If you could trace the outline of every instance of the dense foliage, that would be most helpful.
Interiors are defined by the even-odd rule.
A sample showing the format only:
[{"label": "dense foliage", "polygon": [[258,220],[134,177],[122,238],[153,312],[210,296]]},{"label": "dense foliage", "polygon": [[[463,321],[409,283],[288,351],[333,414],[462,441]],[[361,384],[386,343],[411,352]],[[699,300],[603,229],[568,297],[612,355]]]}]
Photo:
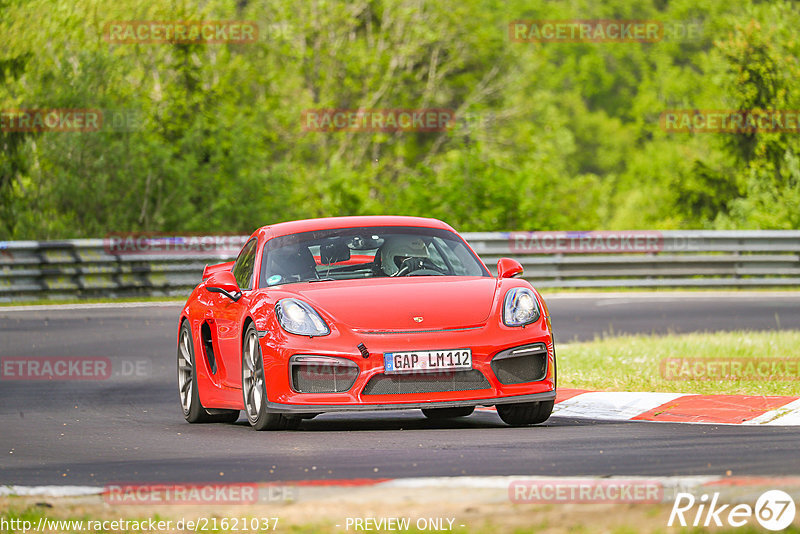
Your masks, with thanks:
[{"label": "dense foliage", "polygon": [[[800,10],[794,3],[723,0],[584,0],[531,2],[527,0],[205,0],[0,0],[0,110],[67,108],[99,109],[126,122],[86,133],[0,131],[0,239],[100,236],[116,231],[247,232],[262,224],[304,217],[390,213],[440,217],[462,231],[651,228],[800,228],[800,143],[797,133],[670,133],[659,127],[659,116],[664,109],[800,109],[800,86],[797,82]],[[113,44],[102,38],[106,22],[130,20],[248,20],[258,23],[259,39],[251,44]],[[301,126],[302,110],[322,108],[428,108],[456,109],[457,123],[445,132],[307,132]],[[659,42],[512,42],[508,23],[517,19],[629,19],[662,21],[665,32]]]}]

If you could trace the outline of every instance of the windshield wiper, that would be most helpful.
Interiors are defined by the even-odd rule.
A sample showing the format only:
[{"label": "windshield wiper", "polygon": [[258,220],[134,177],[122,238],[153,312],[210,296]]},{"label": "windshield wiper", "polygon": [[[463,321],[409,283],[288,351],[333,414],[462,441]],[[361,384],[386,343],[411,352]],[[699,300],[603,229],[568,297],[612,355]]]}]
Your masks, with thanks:
[{"label": "windshield wiper", "polygon": [[330,281],[334,281],[339,279],[327,277],[329,278],[323,278],[313,279],[307,280],[307,282],[312,283]]}]

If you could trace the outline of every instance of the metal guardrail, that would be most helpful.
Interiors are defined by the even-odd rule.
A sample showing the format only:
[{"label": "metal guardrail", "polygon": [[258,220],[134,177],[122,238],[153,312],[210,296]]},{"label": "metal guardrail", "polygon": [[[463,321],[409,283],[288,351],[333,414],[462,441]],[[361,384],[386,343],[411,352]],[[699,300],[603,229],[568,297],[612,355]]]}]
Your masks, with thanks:
[{"label": "metal guardrail", "polygon": [[[514,257],[525,267],[524,277],[538,287],[553,288],[651,287],[741,287],[800,286],[800,231],[684,231],[467,233],[463,235],[493,272],[499,257]],[[118,297],[143,295],[185,297],[199,281],[204,265],[234,259],[247,236],[161,237],[140,238],[139,245],[127,247],[123,238],[67,240],[63,241],[22,241],[0,242],[0,301],[52,298]]]},{"label": "metal guardrail", "polygon": [[501,257],[510,256],[520,261],[525,269],[524,277],[539,287],[587,288],[618,287],[742,287],[800,286],[800,230],[775,231],[674,231],[485,233],[464,235],[489,268]]},{"label": "metal guardrail", "polygon": [[[199,283],[204,265],[233,260],[248,236],[227,238],[223,247],[211,245],[207,251],[203,246],[203,237],[157,237],[146,237],[147,240],[158,240],[158,244],[128,247],[115,245],[113,239],[86,239],[55,241],[22,241],[0,242],[0,302],[46,298],[80,298],[144,296],[166,296],[185,297]],[[190,240],[200,244],[190,245]],[[181,243],[188,245],[181,250]]]}]

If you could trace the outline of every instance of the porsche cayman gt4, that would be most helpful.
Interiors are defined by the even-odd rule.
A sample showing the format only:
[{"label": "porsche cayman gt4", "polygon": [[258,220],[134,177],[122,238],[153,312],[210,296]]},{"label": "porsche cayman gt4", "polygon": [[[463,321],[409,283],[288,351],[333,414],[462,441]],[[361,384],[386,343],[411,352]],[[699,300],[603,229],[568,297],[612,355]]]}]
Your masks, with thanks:
[{"label": "porsche cayman gt4", "polygon": [[520,279],[522,265],[509,258],[499,259],[495,278],[472,249],[449,225],[435,219],[378,216],[333,218],[282,223],[259,228],[244,245],[235,261],[205,267],[202,280],[185,303],[179,320],[177,361],[180,402],[187,422],[235,422],[243,409],[251,426],[259,430],[293,429],[303,420],[327,412],[402,409],[419,409],[429,418],[465,417],[478,406],[495,406],[502,421],[515,426],[543,423],[551,414],[556,393],[556,361],[551,324],[545,301],[527,281]]}]

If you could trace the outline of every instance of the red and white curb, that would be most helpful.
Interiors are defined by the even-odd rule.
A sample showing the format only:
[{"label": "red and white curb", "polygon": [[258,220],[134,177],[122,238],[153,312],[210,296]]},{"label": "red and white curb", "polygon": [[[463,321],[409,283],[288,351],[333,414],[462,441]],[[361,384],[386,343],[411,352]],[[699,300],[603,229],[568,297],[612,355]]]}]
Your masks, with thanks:
[{"label": "red and white curb", "polygon": [[553,411],[553,416],[583,418],[614,421],[648,421],[694,423],[791,426],[800,425],[800,398],[792,396],[715,395],[645,392],[601,392],[567,389],[560,389]]},{"label": "red and white curb", "polygon": [[[647,392],[603,392],[572,389],[559,389],[552,414],[557,417],[589,419],[609,421],[641,421],[682,423],[793,426],[800,425],[800,396],[717,395]],[[495,411],[494,407],[479,407],[478,411]]]}]

